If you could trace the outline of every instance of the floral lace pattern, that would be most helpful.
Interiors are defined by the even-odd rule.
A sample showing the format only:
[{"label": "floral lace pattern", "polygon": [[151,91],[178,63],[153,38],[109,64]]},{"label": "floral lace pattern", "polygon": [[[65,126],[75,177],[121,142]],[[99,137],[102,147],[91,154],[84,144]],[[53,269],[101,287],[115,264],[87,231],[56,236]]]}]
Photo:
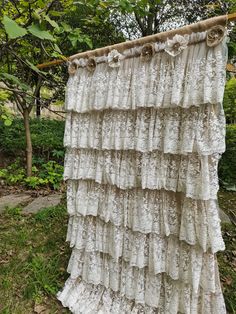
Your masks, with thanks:
[{"label": "floral lace pattern", "polygon": [[106,149],[111,150],[125,150],[132,149],[137,151],[146,152],[155,150],[159,150],[164,153],[183,154],[191,152],[197,152],[202,155],[208,155],[217,152],[225,152],[225,118],[222,106],[206,105],[198,108],[192,107],[188,110],[184,110],[180,108],[170,109],[162,109],[156,110],[152,108],[124,112],[118,110],[114,111],[110,110],[98,112],[79,114],[68,114],[65,129],[64,144],[66,147],[79,148],[90,148],[102,150]]},{"label": "floral lace pattern", "polygon": [[191,283],[195,292],[197,292],[199,284],[207,291],[210,289],[213,293],[215,289],[212,271],[214,268],[214,254],[208,252],[204,253],[200,247],[188,245],[182,241],[179,241],[177,237],[163,237],[156,234],[143,234],[139,232],[132,232],[129,228],[117,227],[111,224],[107,224],[97,218],[91,217],[72,217],[70,221],[66,240],[70,242],[71,247],[75,247],[74,254],[79,250],[81,256],[96,252],[97,256],[100,256],[99,252],[105,253],[102,256],[109,255],[114,261],[118,265],[123,261],[127,262],[127,265],[141,269],[146,267],[148,272],[153,274],[166,273],[174,280],[178,280]]},{"label": "floral lace pattern", "polygon": [[218,45],[214,49],[208,50],[205,43],[200,43],[197,45],[191,45],[180,54],[174,58],[165,52],[161,52],[153,56],[150,62],[144,62],[139,58],[124,59],[119,68],[112,68],[106,63],[97,64],[96,70],[92,73],[85,68],[79,68],[76,74],[70,77],[67,85],[65,109],[68,111],[83,112],[88,112],[92,110],[116,109],[121,110],[132,110],[145,107],[162,108],[180,107],[187,108],[204,104],[218,104],[222,102],[224,90],[225,80],[226,53],[224,45]]},{"label": "floral lace pattern", "polygon": [[[191,285],[193,292],[198,293],[200,286],[207,293],[216,293],[219,278],[218,278],[216,261],[214,255],[210,254],[201,255],[203,254],[196,250],[189,251],[188,249],[179,250],[173,245],[169,245],[169,251],[166,255],[166,261],[165,259],[165,250],[168,251],[163,244],[162,248],[164,253],[155,261],[156,265],[159,261],[159,268],[153,271],[146,267],[141,268],[131,265],[123,259],[117,261],[107,254],[102,254],[96,251],[89,252],[82,249],[80,250],[74,249],[69,262],[67,270],[71,275],[72,280],[80,276],[87,282],[95,284],[102,284],[108,288],[110,288],[114,291],[119,291],[130,299],[135,299],[137,303],[145,304],[145,293],[152,295],[153,291],[148,291],[148,283],[153,282],[156,286],[155,291],[160,284],[161,278],[163,274],[173,280],[182,283]],[[158,303],[154,304],[153,301],[146,303],[150,306],[158,306]],[[158,296],[154,302],[157,302]]]},{"label": "floral lace pattern", "polygon": [[227,55],[226,41],[224,29],[220,27],[206,32],[177,36],[165,42],[151,43],[121,52],[113,50],[106,56],[75,60],[69,63],[70,77],[67,84],[65,108],[67,112],[64,139],[66,149],[64,177],[67,182],[67,203],[69,218],[66,240],[71,244],[72,252],[67,271],[71,274],[63,289],[56,297],[75,314],[227,314],[220,284],[218,267],[215,253],[225,248],[221,230],[217,197],[218,186],[217,166],[220,158],[225,149],[225,119],[222,103],[224,90]]},{"label": "floral lace pattern", "polygon": [[[153,292],[150,296],[146,294],[146,299],[150,299],[154,301],[159,301],[158,307],[151,307],[146,304],[136,303],[120,293],[115,292],[111,289],[100,285],[89,284],[83,280],[78,280],[68,279],[62,292],[58,294],[58,297],[62,302],[64,306],[68,306],[73,313],[82,314],[92,314],[96,313],[101,314],[144,314],[176,314],[180,313],[193,314],[205,313],[204,314],[226,313],[226,311],[219,283],[215,294],[206,294],[203,289],[199,289],[198,293],[193,293],[190,286],[185,284],[169,280],[164,276],[162,276],[163,279],[161,285],[153,285]],[[158,299],[156,299],[155,293],[157,289]]]},{"label": "floral lace pattern", "polygon": [[[191,245],[197,245],[201,246],[204,252],[210,249],[214,253],[220,250],[224,250],[224,244],[221,232],[217,202],[214,200],[205,201],[188,198],[182,193],[169,192],[165,190],[150,190],[138,188],[127,190],[120,190],[113,186],[107,185],[101,185],[92,181],[80,181],[68,180],[67,187],[67,197],[68,211],[71,216],[71,222],[73,222],[74,216],[97,216],[106,223],[111,223],[115,226],[129,228],[135,232],[139,232],[144,234],[153,233],[163,236],[173,235]],[[71,225],[69,222],[68,233],[71,233]],[[76,222],[74,226],[76,229]]]},{"label": "floral lace pattern", "polygon": [[142,153],[134,151],[115,151],[105,150],[107,151],[80,149],[82,150],[68,150],[65,158],[64,179],[92,179],[99,183],[115,185],[121,189],[127,189],[135,187],[139,187],[151,189],[159,189],[163,188],[167,190],[179,192],[185,192],[187,197],[206,200],[217,198],[218,185],[217,168],[220,155],[216,153],[208,156],[200,156],[196,154],[181,155],[165,154],[156,151],[148,153]]}]

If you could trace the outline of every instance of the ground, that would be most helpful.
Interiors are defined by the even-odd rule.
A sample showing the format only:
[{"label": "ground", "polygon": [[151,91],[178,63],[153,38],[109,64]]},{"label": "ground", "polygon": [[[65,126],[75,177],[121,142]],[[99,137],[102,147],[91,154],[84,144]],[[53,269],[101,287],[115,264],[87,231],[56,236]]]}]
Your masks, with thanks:
[{"label": "ground", "polygon": [[55,298],[56,292],[62,287],[64,282],[67,277],[66,269],[70,252],[69,246],[65,243],[65,238],[67,226],[67,216],[65,203],[65,199],[60,205],[42,210],[35,214],[22,214],[22,209],[19,207],[6,209],[0,216],[0,277],[0,314],[23,314],[40,313],[44,314],[65,313],[69,313]]},{"label": "ground", "polygon": [[[67,309],[64,309],[56,299],[55,294],[62,286],[68,276],[66,269],[70,254],[70,249],[65,241],[68,217],[66,211],[65,194],[60,205],[44,209],[35,214],[23,214],[20,206],[12,208],[8,208],[0,214],[0,298],[0,314],[24,314],[39,313],[43,314],[70,313]],[[226,245],[226,250],[217,254],[219,261],[222,285],[228,310],[228,313],[236,313],[236,234],[235,225],[224,223],[222,227],[223,234]],[[235,213],[236,203],[236,192],[231,192],[221,191],[219,194],[219,201],[221,206],[227,214],[232,215],[231,211]]]}]

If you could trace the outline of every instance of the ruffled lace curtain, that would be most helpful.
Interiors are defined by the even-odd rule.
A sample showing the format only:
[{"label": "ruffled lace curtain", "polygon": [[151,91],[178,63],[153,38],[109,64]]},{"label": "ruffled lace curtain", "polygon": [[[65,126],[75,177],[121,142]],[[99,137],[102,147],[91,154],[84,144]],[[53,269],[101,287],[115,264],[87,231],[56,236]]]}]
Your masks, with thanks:
[{"label": "ruffled lace curtain", "polygon": [[225,148],[225,121],[222,103],[224,89],[227,54],[225,30],[222,26],[216,26],[209,30],[189,35],[178,35],[165,42],[147,44],[121,52],[113,50],[106,56],[75,60],[69,64],[70,77],[67,85],[66,102],[67,114],[64,141],[66,149],[64,177],[67,182],[67,201],[69,220],[67,239],[73,249],[68,268],[70,275],[58,297],[73,313],[90,314],[157,313],[226,314],[215,253],[225,248],[221,233],[217,201],[218,182],[217,169],[219,159]]}]

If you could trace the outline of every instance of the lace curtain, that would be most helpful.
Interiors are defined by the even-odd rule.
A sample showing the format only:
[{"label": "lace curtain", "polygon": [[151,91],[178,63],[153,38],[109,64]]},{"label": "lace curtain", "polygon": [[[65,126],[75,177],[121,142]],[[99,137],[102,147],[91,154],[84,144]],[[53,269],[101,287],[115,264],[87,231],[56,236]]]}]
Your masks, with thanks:
[{"label": "lace curtain", "polygon": [[225,120],[222,104],[227,56],[225,29],[221,26],[216,26],[207,31],[185,35],[177,35],[161,43],[150,43],[120,52],[113,50],[106,56],[75,60],[69,64],[70,77],[67,84],[66,99],[67,114],[64,139],[66,150],[64,178],[67,182],[67,203],[69,218],[67,240],[72,248],[72,252],[68,267],[70,275],[58,297],[62,304],[76,314],[118,314],[161,313],[222,314],[226,313],[215,252],[225,249],[221,233],[217,199],[218,183],[217,170],[218,162],[225,149]]}]

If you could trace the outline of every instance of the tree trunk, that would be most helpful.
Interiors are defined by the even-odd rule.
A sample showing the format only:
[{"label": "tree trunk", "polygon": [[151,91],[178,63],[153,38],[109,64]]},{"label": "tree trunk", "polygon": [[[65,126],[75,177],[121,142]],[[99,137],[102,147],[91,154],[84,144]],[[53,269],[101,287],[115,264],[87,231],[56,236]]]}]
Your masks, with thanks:
[{"label": "tree trunk", "polygon": [[41,108],[39,99],[36,99],[36,117],[39,118],[40,118],[41,112]]},{"label": "tree trunk", "polygon": [[36,97],[36,117],[39,118],[40,118],[41,114],[41,106],[40,97],[40,93],[42,78],[40,77],[38,77],[37,82],[37,86],[36,84],[34,96]]},{"label": "tree trunk", "polygon": [[26,140],[26,161],[27,177],[33,176],[32,175],[32,145],[30,128],[29,117],[29,111],[28,109],[24,109],[23,115],[24,119],[25,134]]}]

